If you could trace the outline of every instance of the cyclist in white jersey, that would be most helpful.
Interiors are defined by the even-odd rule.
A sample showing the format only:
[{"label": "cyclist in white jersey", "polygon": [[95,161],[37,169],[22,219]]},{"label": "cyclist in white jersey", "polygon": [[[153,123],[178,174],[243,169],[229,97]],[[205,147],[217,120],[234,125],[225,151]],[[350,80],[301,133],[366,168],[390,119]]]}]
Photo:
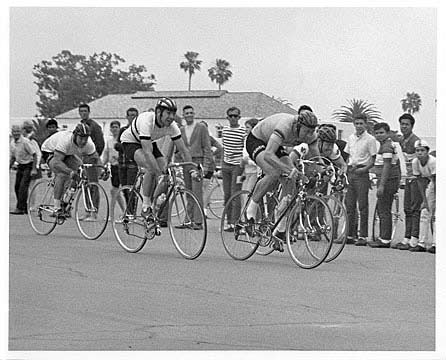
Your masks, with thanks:
[{"label": "cyclist in white jersey", "polygon": [[[165,136],[170,136],[176,147],[183,156],[184,161],[188,162],[192,161],[190,153],[183,141],[179,127],[174,120],[176,115],[177,107],[174,101],[168,98],[163,98],[158,101],[154,112],[142,112],[121,135],[120,139],[126,157],[131,160],[135,160],[139,167],[143,167],[145,171],[142,187],[143,187],[143,198],[142,215],[146,217],[152,213],[153,195],[161,192],[156,187],[166,166],[166,162],[155,141]],[[190,172],[193,177],[197,176],[197,171],[187,166],[184,170]],[[165,184],[160,184],[161,188]]]},{"label": "cyclist in white jersey", "polygon": [[[311,112],[306,110],[297,115],[283,113],[275,114],[265,118],[256,125],[246,139],[246,149],[250,157],[263,171],[265,175],[257,184],[253,191],[252,200],[248,205],[247,212],[247,217],[249,222],[253,223],[257,212],[259,202],[270,188],[279,179],[282,174],[288,174],[288,178],[294,180],[298,177],[300,173],[292,162],[283,146],[292,147],[304,142],[309,144],[311,151],[318,155],[317,140],[315,129],[317,126],[317,117]],[[291,193],[294,186],[294,181],[285,181],[283,184],[283,196]],[[283,220],[278,226],[276,236],[283,240],[285,223]],[[277,242],[274,249],[282,250],[276,247]]]},{"label": "cyclist in white jersey", "polygon": [[61,210],[61,198],[70,178],[76,180],[80,180],[77,171],[82,162],[81,157],[89,156],[91,160],[99,158],[94,144],[90,136],[91,132],[90,128],[87,124],[79,123],[73,131],[61,131],[56,133],[44,141],[41,148],[43,156],[49,167],[55,175],[54,194],[54,209],[56,212]]}]

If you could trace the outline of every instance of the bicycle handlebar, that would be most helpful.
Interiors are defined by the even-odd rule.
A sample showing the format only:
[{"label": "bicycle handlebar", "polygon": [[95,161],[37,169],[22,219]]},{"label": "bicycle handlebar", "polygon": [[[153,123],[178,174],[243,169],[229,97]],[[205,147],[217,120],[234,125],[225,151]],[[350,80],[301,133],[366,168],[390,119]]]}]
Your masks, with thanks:
[{"label": "bicycle handlebar", "polygon": [[190,165],[196,167],[197,169],[201,169],[201,165],[193,162],[181,162],[177,163],[171,163],[167,165],[168,168],[177,167],[185,166]]}]

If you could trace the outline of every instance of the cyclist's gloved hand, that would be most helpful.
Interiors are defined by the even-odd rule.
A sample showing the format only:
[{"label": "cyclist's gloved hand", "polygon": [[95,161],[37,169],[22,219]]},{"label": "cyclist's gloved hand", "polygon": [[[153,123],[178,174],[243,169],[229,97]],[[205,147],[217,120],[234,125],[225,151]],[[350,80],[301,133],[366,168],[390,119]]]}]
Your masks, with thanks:
[{"label": "cyclist's gloved hand", "polygon": [[192,169],[191,171],[190,169],[191,178],[196,181],[201,181],[201,179],[200,172],[198,170]]}]

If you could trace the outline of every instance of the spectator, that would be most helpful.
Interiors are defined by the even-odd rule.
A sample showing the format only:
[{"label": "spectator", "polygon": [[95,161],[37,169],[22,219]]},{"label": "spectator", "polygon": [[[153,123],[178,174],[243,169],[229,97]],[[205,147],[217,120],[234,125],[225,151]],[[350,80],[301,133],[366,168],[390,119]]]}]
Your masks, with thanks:
[{"label": "spectator", "polygon": [[[241,111],[236,107],[232,107],[227,110],[227,118],[229,122],[229,126],[225,126],[222,131],[223,154],[222,171],[224,198],[225,205],[231,196],[236,192],[241,190],[242,184],[240,177],[242,173],[242,168],[241,164],[243,156],[243,151],[246,134],[245,128],[240,126],[239,122]],[[224,229],[224,231],[234,231],[234,224],[237,218],[239,217],[241,204],[232,203],[231,205],[227,210],[227,225]]]},{"label": "spectator", "polygon": [[121,127],[119,133],[117,142],[115,144],[115,148],[118,152],[119,179],[120,185],[133,185],[137,175],[138,169],[137,165],[135,161],[127,158],[123,150],[120,140],[122,133],[130,126],[133,121],[138,115],[138,110],[132,107],[127,109],[126,114],[127,121],[127,125]]},{"label": "spectator", "polygon": [[[211,149],[211,155],[209,161],[209,166],[206,172],[203,177],[203,191],[204,211],[207,218],[208,216],[208,210],[210,198],[209,190],[210,192],[210,181],[215,171],[218,171],[221,166],[217,159],[219,156],[221,159],[221,154],[223,150],[222,146],[213,136],[209,134],[209,137]],[[208,125],[206,121],[202,121],[200,122],[208,128]]]},{"label": "spectator", "polygon": [[432,219],[432,230],[433,234],[432,244],[428,251],[435,254],[436,244],[435,217],[436,205],[436,160],[434,156],[429,155],[429,146],[427,142],[423,140],[417,140],[414,145],[416,152],[416,157],[412,162],[413,175],[416,176],[416,181],[419,187],[422,198],[420,221],[420,235],[418,244],[414,247],[410,248],[410,251],[415,252],[425,252]]},{"label": "spectator", "polygon": [[110,128],[111,136],[108,136],[105,142],[105,147],[102,156],[102,161],[104,165],[109,165],[111,172],[111,178],[110,178],[112,186],[110,192],[111,196],[110,207],[110,212],[114,210],[115,202],[117,201],[122,211],[125,211],[124,199],[120,197],[118,199],[120,182],[119,179],[119,163],[118,159],[119,155],[117,150],[115,149],[115,145],[118,141],[118,138],[120,130],[120,122],[116,120],[110,123]]},{"label": "spectator", "polygon": [[[369,176],[369,171],[373,166],[377,151],[376,142],[375,138],[366,131],[367,125],[367,119],[365,115],[359,113],[354,119],[355,133],[348,137],[345,152],[349,154],[347,173],[349,184],[347,188],[345,201],[348,218],[349,218],[347,236],[347,244],[354,244],[360,246],[367,245],[368,232],[369,210],[368,196],[370,183]],[[357,204],[359,208],[360,222],[359,227],[359,239],[358,236],[358,217]]]},{"label": "spectator", "polygon": [[408,250],[418,244],[420,218],[422,198],[417,182],[412,169],[412,161],[416,158],[415,149],[415,142],[420,139],[413,132],[415,121],[414,117],[410,114],[403,114],[399,119],[400,129],[403,136],[401,143],[402,152],[406,162],[406,175],[404,191],[405,232],[404,238],[402,242],[397,243],[392,247],[402,250]]},{"label": "spectator", "polygon": [[51,118],[46,122],[46,126],[47,132],[48,134],[46,138],[50,137],[58,131],[58,125],[57,121],[53,118]]},{"label": "spectator", "polygon": [[395,193],[398,192],[401,175],[398,156],[395,143],[390,138],[390,126],[386,123],[382,122],[374,125],[375,138],[379,141],[380,146],[376,156],[375,165],[375,169],[378,181],[377,186],[377,210],[379,218],[380,228],[380,232],[379,237],[369,242],[368,245],[375,248],[389,248],[392,238],[392,218],[391,209]]},{"label": "spectator", "polygon": [[[90,108],[88,104],[81,104],[78,109],[82,124],[88,125],[91,133],[90,137],[94,144],[97,154],[93,155],[83,155],[82,161],[86,164],[98,164],[104,148],[105,143],[102,128],[97,122],[90,118]],[[93,167],[86,170],[87,177],[89,182],[98,183],[99,174],[98,169]],[[99,193],[96,187],[93,187],[91,193],[94,206],[98,206],[99,202]]]},{"label": "spectator", "polygon": [[29,139],[22,135],[22,132],[19,126],[13,125],[11,129],[13,139],[11,142],[10,169],[15,162],[18,162],[14,189],[17,201],[15,210],[11,211],[10,214],[19,215],[27,214],[27,202],[29,186],[32,176],[37,174],[37,154],[35,148]]},{"label": "spectator", "polygon": [[[28,120],[25,120],[22,126],[22,132],[24,136],[30,140],[31,144],[36,152],[37,156],[37,163],[36,165],[37,173],[32,175],[30,180],[29,187],[28,186],[29,192],[33,188],[35,184],[38,179],[42,178],[41,161],[42,163],[42,153],[40,149],[40,145],[37,139],[35,132],[35,128],[33,122]],[[33,203],[35,199],[27,199]]]},{"label": "spectator", "polygon": [[[125,154],[121,143],[120,138],[122,134],[132,123],[137,117],[139,113],[136,108],[131,107],[126,110],[127,125],[121,127],[119,132],[118,139],[114,146],[118,153],[118,160],[119,182],[121,186],[129,185],[130,186],[134,184],[138,171],[138,167],[136,163],[133,159],[129,159]],[[129,198],[129,194],[127,189],[124,193],[125,199],[127,205]],[[130,208],[133,209],[134,205],[130,204]]]},{"label": "spectator", "polygon": [[[183,106],[183,117],[186,123],[183,127],[180,128],[185,145],[189,149],[193,162],[199,164],[203,167],[203,172],[206,173],[212,164],[210,164],[212,155],[209,136],[208,129],[204,124],[195,122],[194,116],[195,116],[194,108],[190,105]],[[199,179],[193,178],[189,172],[184,172],[183,174],[186,188],[190,189],[197,197],[201,205],[203,205],[203,186]],[[195,219],[200,219],[199,209],[194,207],[193,203],[189,201],[187,212],[192,216],[191,220],[195,223]]]},{"label": "spectator", "polygon": [[[253,188],[257,179],[259,168],[254,161],[250,159],[249,155],[244,146],[243,153],[242,165],[243,169],[243,176],[242,174],[243,179],[242,190],[251,191]],[[257,125],[258,121],[256,118],[252,118],[244,122],[246,130],[247,136],[253,128]]]}]

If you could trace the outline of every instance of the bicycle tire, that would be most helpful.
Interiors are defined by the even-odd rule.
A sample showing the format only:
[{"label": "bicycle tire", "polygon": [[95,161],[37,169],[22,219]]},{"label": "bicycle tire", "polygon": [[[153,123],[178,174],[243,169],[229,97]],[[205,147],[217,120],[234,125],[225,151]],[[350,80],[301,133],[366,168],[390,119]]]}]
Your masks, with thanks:
[{"label": "bicycle tire", "polygon": [[300,267],[306,269],[311,269],[315,268],[323,263],[327,257],[331,249],[333,241],[333,218],[329,206],[319,196],[307,195],[304,201],[299,200],[290,211],[287,221],[286,240],[289,253],[294,263]]},{"label": "bicycle tire", "polygon": [[212,215],[218,219],[221,219],[224,207],[224,197],[222,189],[222,186],[218,183],[214,185],[209,193],[209,203],[208,208]]},{"label": "bicycle tire", "polygon": [[[75,218],[78,229],[82,236],[88,240],[96,240],[103,234],[107,226],[109,217],[109,201],[105,189],[99,183],[95,183],[88,183],[81,187],[77,192],[74,204]],[[95,204],[94,193],[93,189],[96,189],[98,196],[97,204]]]},{"label": "bicycle tire", "polygon": [[[225,251],[226,251],[229,256],[236,260],[246,260],[254,254],[259,246],[258,239],[249,237],[245,230],[247,224],[245,215],[246,207],[243,201],[243,197],[247,198],[250,192],[246,190],[241,190],[232,195],[226,204],[222,215],[220,227],[220,233]],[[225,223],[228,211],[231,210],[234,204],[241,204],[241,209],[243,209],[233,225],[235,227],[234,231],[225,231]]]},{"label": "bicycle tire", "polygon": [[348,220],[347,212],[344,204],[336,195],[332,194],[323,197],[327,204],[330,208],[333,217],[334,235],[333,245],[332,246],[329,254],[325,260],[325,262],[329,262],[334,260],[338,257],[345,247],[347,238]]},{"label": "bicycle tire", "polygon": [[122,186],[118,192],[118,196],[122,196],[125,199],[126,207],[123,211],[116,200],[111,216],[112,227],[114,235],[119,245],[126,251],[130,253],[137,253],[143,248],[147,241],[146,232],[146,223],[141,215],[142,203],[142,198],[141,194],[130,186]]},{"label": "bicycle tire", "polygon": [[193,260],[199,257],[204,250],[207,238],[207,224],[205,215],[202,207],[198,199],[192,191],[182,188],[177,188],[173,193],[169,202],[168,221],[169,232],[174,246],[181,256],[189,260]]},{"label": "bicycle tire", "polygon": [[35,183],[30,192],[28,198],[28,203],[27,208],[28,216],[31,226],[36,233],[40,235],[48,235],[53,231],[57,224],[57,218],[54,216],[49,216],[53,214],[54,202],[54,186],[52,181],[45,179],[41,179]]}]

